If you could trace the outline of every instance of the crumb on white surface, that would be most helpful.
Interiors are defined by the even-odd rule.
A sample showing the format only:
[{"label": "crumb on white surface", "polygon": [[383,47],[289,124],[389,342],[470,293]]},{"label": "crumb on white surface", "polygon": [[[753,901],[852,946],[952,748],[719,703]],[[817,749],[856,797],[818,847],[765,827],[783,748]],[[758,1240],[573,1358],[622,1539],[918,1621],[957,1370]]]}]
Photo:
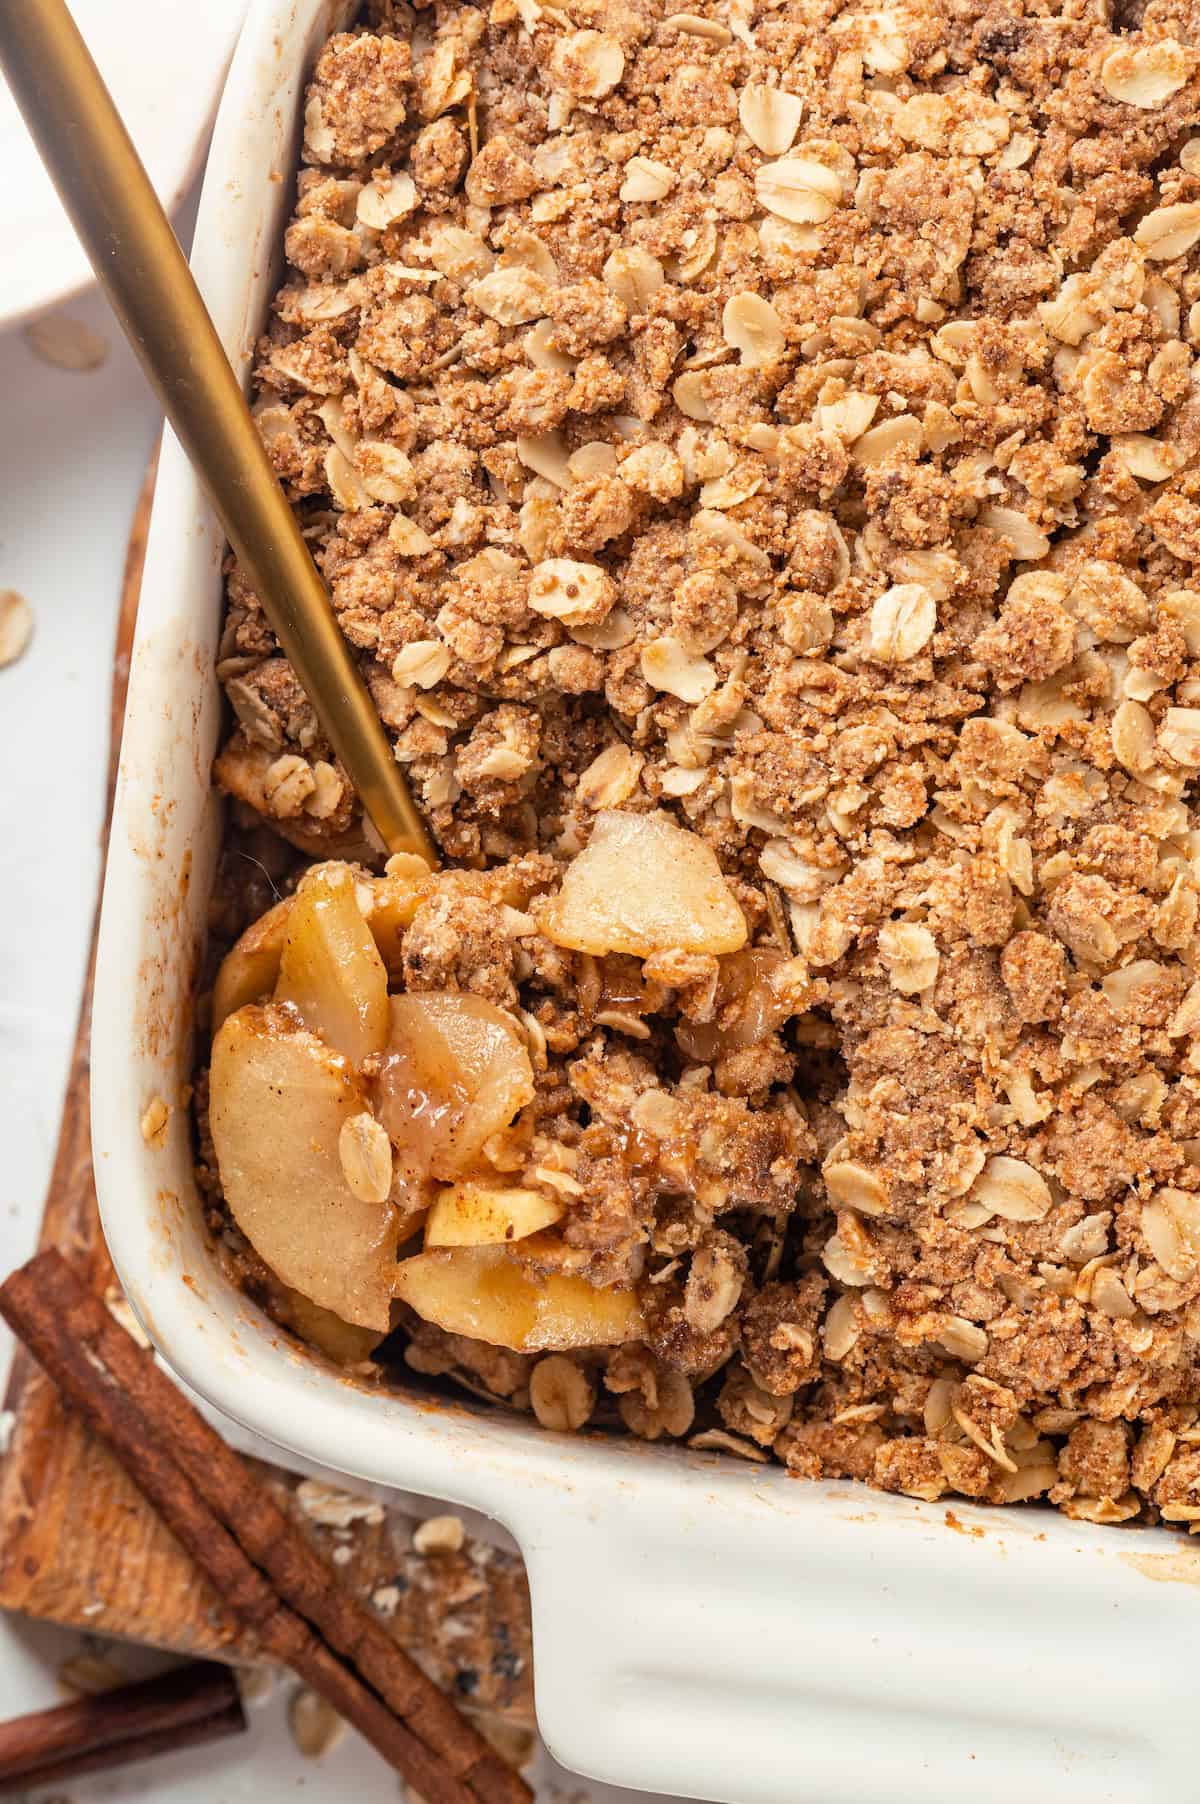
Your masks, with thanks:
[{"label": "crumb on white surface", "polygon": [[103,334],[82,320],[61,314],[49,314],[25,326],[24,337],[30,349],[41,361],[61,370],[80,373],[98,369],[107,361],[110,353],[110,343]]},{"label": "crumb on white surface", "polygon": [[288,1707],[288,1721],[293,1740],[298,1750],[305,1758],[318,1759],[332,1751],[344,1737],[346,1722],[323,1697],[305,1687],[294,1692]]},{"label": "crumb on white surface", "polygon": [[378,1614],[385,1618],[392,1617],[399,1605],[402,1593],[396,1585],[384,1585],[379,1587],[372,1593],[371,1600],[372,1605]]},{"label": "crumb on white surface", "polygon": [[13,589],[0,590],[0,668],[15,663],[27,648],[33,635],[34,619],[32,606],[26,597]]},{"label": "crumb on white surface", "polygon": [[462,1519],[455,1515],[447,1514],[432,1517],[418,1525],[413,1533],[412,1544],[415,1551],[424,1556],[443,1553],[457,1553],[463,1548],[465,1533]]},{"label": "crumb on white surface", "polygon": [[354,1495],[316,1480],[306,1479],[297,1487],[296,1498],[303,1513],[311,1520],[324,1527],[345,1528],[357,1522],[373,1525],[381,1524],[385,1516],[382,1505],[374,1499]]},{"label": "crumb on white surface", "polygon": [[156,1095],[150,1099],[141,1117],[140,1126],[141,1135],[146,1144],[159,1148],[165,1145],[171,1111],[170,1106],[162,1097]]}]

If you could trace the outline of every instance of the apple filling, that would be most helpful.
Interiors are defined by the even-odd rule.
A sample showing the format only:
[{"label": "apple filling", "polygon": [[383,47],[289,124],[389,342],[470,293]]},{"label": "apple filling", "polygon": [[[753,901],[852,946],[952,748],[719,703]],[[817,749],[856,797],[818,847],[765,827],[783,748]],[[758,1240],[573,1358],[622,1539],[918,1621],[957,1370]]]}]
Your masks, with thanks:
[{"label": "apple filling", "polygon": [[520,1353],[611,1347],[636,1338],[644,1327],[633,1260],[608,1283],[570,1237],[579,1131],[547,1134],[545,1098],[539,1100],[534,1058],[545,1068],[545,1034],[536,1019],[466,987],[419,988],[441,946],[459,944],[464,924],[495,921],[517,933],[518,957],[611,962],[596,998],[638,1007],[669,993],[660,982],[621,983],[621,964],[673,956],[693,960],[732,955],[728,979],[712,991],[759,1021],[772,962],[742,951],[746,922],[708,846],[660,814],[600,815],[591,841],[562,874],[542,872],[527,912],[474,893],[467,873],[431,874],[419,859],[394,858],[382,877],[338,861],[312,866],[288,896],[248,927],[223,961],[214,986],[208,1121],[225,1203],[239,1231],[290,1296],[289,1313],[320,1344],[363,1350],[352,1329],[387,1334],[401,1305],[439,1330]]}]

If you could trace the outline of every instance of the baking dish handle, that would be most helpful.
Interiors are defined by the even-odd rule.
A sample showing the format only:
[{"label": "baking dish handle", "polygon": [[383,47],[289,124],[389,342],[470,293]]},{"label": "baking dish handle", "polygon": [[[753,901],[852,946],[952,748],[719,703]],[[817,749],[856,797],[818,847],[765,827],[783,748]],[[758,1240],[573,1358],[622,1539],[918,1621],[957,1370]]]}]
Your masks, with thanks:
[{"label": "baking dish handle", "polygon": [[[1044,1512],[1013,1515],[868,1494],[854,1487],[794,1483],[776,1470],[748,1483],[727,1464],[685,1481],[648,1460],[645,1485],[626,1454],[624,1477],[604,1496],[590,1481],[552,1503],[545,1497],[515,1526],[528,1563],[533,1602],[536,1700],[541,1734],[562,1765],[608,1783],[732,1804],[887,1804],[920,1796],[923,1804],[1011,1804],[1015,1796],[1062,1804],[1095,1804],[1099,1797],[1165,1801],[1196,1758],[1185,1734],[1170,1748],[1172,1714],[1155,1695],[1166,1674],[1188,1670],[1189,1586],[1147,1583],[1104,1533]],[[1121,1645],[1152,1648],[1144,1715],[1128,1694],[1137,1663],[1096,1654],[1119,1632]],[[1182,1694],[1177,1728],[1189,1720]]]}]

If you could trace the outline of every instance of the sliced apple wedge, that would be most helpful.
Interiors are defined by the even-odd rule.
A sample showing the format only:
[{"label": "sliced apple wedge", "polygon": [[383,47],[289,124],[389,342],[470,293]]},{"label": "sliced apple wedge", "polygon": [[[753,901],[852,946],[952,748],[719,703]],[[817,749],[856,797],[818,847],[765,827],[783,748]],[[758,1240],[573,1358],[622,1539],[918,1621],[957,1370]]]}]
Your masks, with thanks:
[{"label": "sliced apple wedge", "polygon": [[222,962],[214,985],[212,1005],[212,1032],[216,1032],[226,1018],[247,1003],[259,1002],[271,996],[277,981],[288,920],[294,898],[284,898],[250,925],[240,937]]},{"label": "sliced apple wedge", "polygon": [[425,1247],[493,1245],[521,1240],[557,1222],[565,1211],[562,1200],[539,1190],[518,1186],[505,1187],[467,1181],[441,1190],[426,1220]]},{"label": "sliced apple wedge", "polygon": [[566,1275],[534,1276],[512,1254],[495,1247],[461,1247],[451,1250],[425,1252],[401,1262],[396,1269],[395,1294],[425,1320],[445,1330],[522,1352],[546,1351],[619,1344],[638,1337],[644,1327],[634,1292],[593,1286],[578,1277]]},{"label": "sliced apple wedge", "polygon": [[402,967],[402,937],[425,896],[425,882],[430,874],[429,867],[424,860],[414,854],[395,854],[389,861],[387,874],[369,880],[370,897],[369,925],[377,947],[389,973],[398,974]]},{"label": "sliced apple wedge", "polygon": [[282,1317],[300,1338],[314,1345],[336,1364],[349,1366],[365,1362],[383,1337],[379,1331],[353,1324],[315,1303],[298,1291],[285,1286],[285,1304]]},{"label": "sliced apple wedge", "polygon": [[310,872],[297,892],[288,918],[275,999],[293,1006],[305,1026],[356,1065],[385,1046],[388,1034],[387,972],[358,903],[354,877],[346,866],[330,864]]},{"label": "sliced apple wedge", "polygon": [[[384,876],[368,877],[336,861],[327,862],[305,879],[305,887],[334,873],[345,872],[354,885],[356,899],[388,972],[399,973],[402,962],[402,935],[424,897],[423,881],[430,875],[427,863],[416,855],[394,855]],[[238,1007],[270,997],[277,982],[288,920],[296,898],[287,895],[246,929],[222,962],[213,991],[213,1032]]]},{"label": "sliced apple wedge", "polygon": [[344,1122],[366,1109],[366,1100],[347,1063],[312,1033],[294,1027],[284,1011],[248,1005],[225,1020],[213,1044],[210,1086],[211,1130],[224,1193],[233,1217],[256,1251],[285,1284],[352,1324],[387,1332],[399,1220],[392,1204],[361,1201],[346,1183],[337,1147]]},{"label": "sliced apple wedge", "polygon": [[486,1140],[510,1123],[535,1094],[529,1055],[510,1015],[481,998],[457,993],[413,993],[390,997],[390,1035],[374,1088],[376,1112],[394,1142],[398,1167],[412,1178],[456,1179],[478,1160]]},{"label": "sliced apple wedge", "polygon": [[558,895],[542,906],[537,918],[543,931],[560,946],[599,956],[614,952],[645,958],[655,952],[676,948],[698,953],[721,954],[738,950],[748,938],[745,919],[710,846],[696,834],[679,827],[663,811],[643,814],[608,809],[597,814],[590,842],[569,864]]}]

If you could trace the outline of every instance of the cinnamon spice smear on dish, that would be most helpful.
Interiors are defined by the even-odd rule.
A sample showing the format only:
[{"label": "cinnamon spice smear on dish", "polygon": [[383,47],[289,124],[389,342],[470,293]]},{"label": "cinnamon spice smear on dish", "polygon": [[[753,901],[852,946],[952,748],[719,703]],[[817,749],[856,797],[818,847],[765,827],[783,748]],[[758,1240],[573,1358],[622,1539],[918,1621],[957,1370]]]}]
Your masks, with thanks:
[{"label": "cinnamon spice smear on dish", "polygon": [[[1111,9],[998,0],[703,1],[687,12],[648,0],[374,4],[316,60],[283,276],[255,359],[257,417],[417,797],[455,870],[387,869],[241,571],[232,566],[218,671],[235,716],[216,773],[283,901],[228,857],[217,910],[228,941],[276,900],[222,975],[212,1073],[198,1082],[199,1162],[215,1235],[239,1277],[300,1335],[359,1368],[395,1319],[405,1361],[564,1432],[599,1424],[928,1498],[1041,1499],[1089,1521],[1200,1522],[1200,981],[1197,976],[1200,728],[1200,138],[1200,22],[1193,0]],[[297,1092],[307,1071],[322,1112],[304,1225],[280,1218],[250,1156],[264,1111],[242,1079]],[[314,919],[340,889],[368,931],[339,916],[341,986],[313,978]]]}]

